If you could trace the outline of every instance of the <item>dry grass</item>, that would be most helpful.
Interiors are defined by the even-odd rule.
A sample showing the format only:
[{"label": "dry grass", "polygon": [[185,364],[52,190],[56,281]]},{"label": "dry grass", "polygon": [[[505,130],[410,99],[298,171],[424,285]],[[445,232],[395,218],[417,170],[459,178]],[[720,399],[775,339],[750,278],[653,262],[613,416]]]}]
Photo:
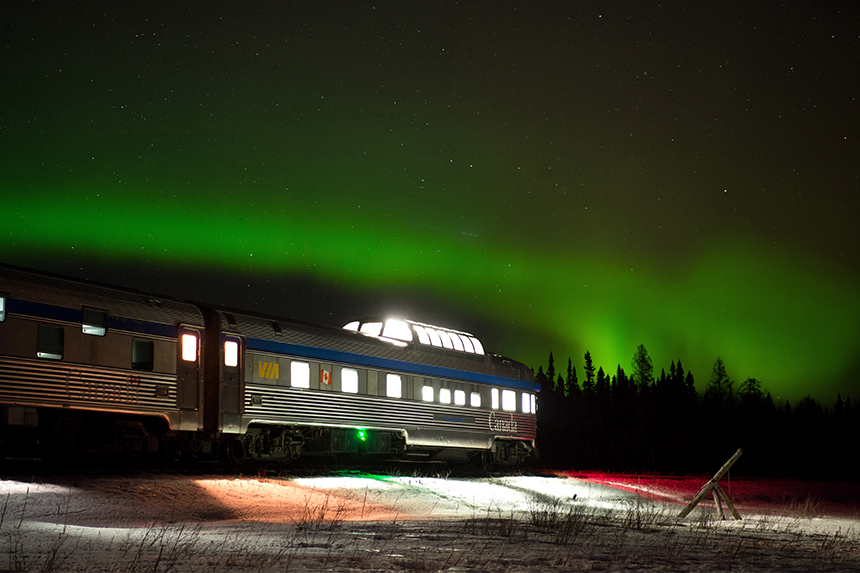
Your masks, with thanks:
[{"label": "dry grass", "polygon": [[819,534],[809,527],[822,502],[810,498],[789,507],[789,516],[750,516],[742,522],[716,520],[714,510],[699,509],[684,521],[663,506],[645,500],[614,509],[597,508],[576,500],[536,495],[526,512],[481,509],[465,520],[347,522],[348,505],[342,496],[308,494],[304,508],[290,524],[238,523],[228,527],[193,522],[193,508],[174,505],[162,521],[143,528],[110,529],[107,522],[94,536],[91,528],[69,526],[68,501],[58,504],[55,516],[30,516],[29,490],[13,505],[8,495],[0,503],[0,570],[20,572],[101,571],[120,573],[186,571],[266,572],[270,571],[353,570],[422,572],[456,570],[504,571],[519,570],[652,570],[829,571],[860,570],[860,540],[853,525]]},{"label": "dry grass", "polygon": [[824,500],[809,495],[805,499],[798,501],[797,499],[793,499],[788,502],[788,510],[789,514],[801,519],[811,519],[819,516],[824,502]]}]

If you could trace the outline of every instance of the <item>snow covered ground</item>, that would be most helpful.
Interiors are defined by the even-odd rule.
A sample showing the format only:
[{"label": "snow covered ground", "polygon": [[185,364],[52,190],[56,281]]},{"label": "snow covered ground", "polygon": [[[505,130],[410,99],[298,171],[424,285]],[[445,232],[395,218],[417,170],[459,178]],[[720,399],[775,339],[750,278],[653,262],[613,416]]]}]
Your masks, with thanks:
[{"label": "snow covered ground", "polygon": [[771,504],[768,509],[739,505],[743,521],[717,521],[713,505],[704,504],[685,519],[677,519],[683,501],[691,499],[695,491],[668,491],[659,484],[605,483],[610,479],[525,476],[470,478],[403,477],[365,474],[319,477],[180,476],[167,474],[133,474],[125,475],[66,475],[55,478],[0,481],[0,571],[401,571],[718,571],[860,571],[860,521],[848,511],[837,517],[815,517],[822,504]]}]

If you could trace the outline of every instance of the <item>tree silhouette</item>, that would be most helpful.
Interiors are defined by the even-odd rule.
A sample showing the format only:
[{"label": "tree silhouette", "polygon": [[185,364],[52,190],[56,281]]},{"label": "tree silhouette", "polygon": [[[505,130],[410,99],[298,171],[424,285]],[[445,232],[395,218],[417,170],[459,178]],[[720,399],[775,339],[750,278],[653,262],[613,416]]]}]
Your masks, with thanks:
[{"label": "tree silhouette", "polygon": [[756,378],[748,378],[739,385],[738,393],[742,404],[750,406],[760,403],[764,398],[761,388],[761,384]]},{"label": "tree silhouette", "polygon": [[556,377],[554,363],[553,353],[551,351],[549,354],[548,364],[546,372],[546,377],[550,384],[552,384],[554,390],[558,391],[560,390],[556,385]]},{"label": "tree silhouette", "polygon": [[572,361],[569,357],[568,361],[567,374],[565,382],[564,393],[565,397],[568,397],[572,395],[578,395],[581,391],[579,387],[575,366],[572,365]]},{"label": "tree silhouette", "polygon": [[719,403],[725,403],[730,402],[733,398],[733,383],[727,374],[724,362],[719,356],[715,361],[710,379],[705,391],[705,399],[709,399]]},{"label": "tree silhouette", "polygon": [[[566,373],[556,372],[553,353],[549,354],[548,367],[539,366],[535,379],[543,385],[538,412],[538,442],[542,464],[555,469],[588,469],[608,471],[676,473],[706,473],[713,470],[713,448],[729,450],[742,447],[746,455],[735,469],[751,476],[856,479],[860,469],[860,457],[850,455],[844,444],[856,443],[860,437],[860,402],[838,396],[832,411],[821,407],[809,395],[793,406],[786,401],[776,404],[759,380],[749,376],[735,387],[721,358],[716,359],[706,389],[701,395],[697,392],[692,371],[686,371],[679,359],[653,379],[654,365],[643,344],[634,352],[633,375],[627,375],[619,363],[611,379],[602,367],[595,364],[589,351],[585,352],[585,373],[581,391],[575,367],[569,357]],[[700,447],[706,438],[708,448]]]},{"label": "tree silhouette", "polygon": [[633,358],[632,378],[637,387],[641,390],[649,387],[654,383],[653,374],[653,363],[644,345],[640,344],[637,348]]},{"label": "tree silhouette", "polygon": [[583,382],[583,392],[586,394],[590,394],[594,392],[595,371],[591,355],[589,351],[586,351],[584,357],[585,364],[584,365],[584,369],[586,378]]}]

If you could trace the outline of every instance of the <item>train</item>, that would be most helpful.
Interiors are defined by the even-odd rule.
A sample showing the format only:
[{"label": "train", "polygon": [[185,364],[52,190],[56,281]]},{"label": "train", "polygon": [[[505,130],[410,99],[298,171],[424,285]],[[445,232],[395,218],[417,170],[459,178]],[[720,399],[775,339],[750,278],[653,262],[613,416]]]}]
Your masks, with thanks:
[{"label": "train", "polygon": [[531,369],[513,359],[487,352],[478,338],[466,332],[399,318],[357,320],[337,328],[153,294],[0,264],[0,458],[77,457],[83,455],[224,461],[238,465],[261,462],[287,463],[298,458],[339,459],[389,459],[443,462],[480,462],[486,467],[519,465],[536,456],[537,398],[540,388]]}]

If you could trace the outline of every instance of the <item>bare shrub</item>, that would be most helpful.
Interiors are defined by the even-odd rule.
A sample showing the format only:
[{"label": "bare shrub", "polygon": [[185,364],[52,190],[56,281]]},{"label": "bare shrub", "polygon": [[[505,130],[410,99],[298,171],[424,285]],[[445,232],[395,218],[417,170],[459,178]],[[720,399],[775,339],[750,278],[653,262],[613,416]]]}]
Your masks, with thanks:
[{"label": "bare shrub", "polygon": [[823,500],[808,495],[803,501],[793,500],[789,503],[789,511],[791,515],[801,519],[811,519],[819,516],[821,508],[823,504]]},{"label": "bare shrub", "polygon": [[331,492],[326,492],[322,502],[315,505],[311,503],[312,496],[312,492],[305,496],[305,502],[301,514],[298,518],[293,520],[299,531],[303,531],[308,530],[313,531],[325,529],[332,530],[342,524],[349,510],[349,505],[348,500],[337,498],[337,503],[334,503]]},{"label": "bare shrub", "polygon": [[621,513],[620,520],[622,527],[637,530],[648,531],[665,522],[666,515],[664,509],[658,509],[652,506],[648,505],[636,499],[636,502],[627,504],[625,510]]}]

